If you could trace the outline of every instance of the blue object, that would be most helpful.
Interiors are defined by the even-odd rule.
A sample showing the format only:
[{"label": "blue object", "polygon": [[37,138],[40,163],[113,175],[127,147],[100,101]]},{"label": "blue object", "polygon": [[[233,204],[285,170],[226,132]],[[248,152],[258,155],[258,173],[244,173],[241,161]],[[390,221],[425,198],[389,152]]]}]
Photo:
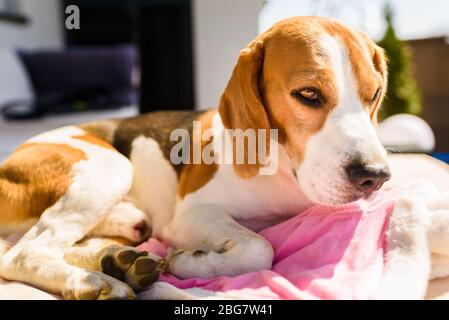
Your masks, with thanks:
[{"label": "blue object", "polygon": [[449,164],[449,153],[434,153],[432,154],[431,155],[431,156],[440,160],[444,162]]}]

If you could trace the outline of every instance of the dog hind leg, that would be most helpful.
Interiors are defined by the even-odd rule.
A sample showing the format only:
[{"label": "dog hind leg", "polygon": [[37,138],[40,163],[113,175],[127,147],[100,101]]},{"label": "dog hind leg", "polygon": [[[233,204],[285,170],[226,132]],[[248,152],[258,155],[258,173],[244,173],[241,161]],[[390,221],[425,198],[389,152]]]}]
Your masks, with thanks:
[{"label": "dog hind leg", "polygon": [[86,270],[68,263],[64,259],[65,252],[84,237],[92,229],[117,205],[130,189],[132,177],[132,167],[129,161],[116,152],[97,147],[92,149],[89,158],[74,164],[71,172],[72,180],[69,187],[63,196],[43,212],[38,222],[11,248],[0,258],[0,276],[6,279],[24,282],[53,293],[62,294],[65,298],[74,299],[131,298],[136,297],[132,289],[124,283],[100,272]]}]

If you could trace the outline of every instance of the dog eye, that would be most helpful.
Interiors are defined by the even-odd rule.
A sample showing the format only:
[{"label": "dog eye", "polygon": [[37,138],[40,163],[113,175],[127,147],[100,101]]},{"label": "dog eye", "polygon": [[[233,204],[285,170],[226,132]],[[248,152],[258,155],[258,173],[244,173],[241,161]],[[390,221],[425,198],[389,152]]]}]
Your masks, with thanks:
[{"label": "dog eye", "polygon": [[370,105],[372,105],[376,102],[380,95],[381,89],[379,89],[381,88],[377,89],[373,97],[370,102]]},{"label": "dog eye", "polygon": [[292,96],[301,102],[305,104],[313,107],[317,107],[321,106],[322,102],[322,98],[320,93],[318,90],[311,88],[304,88],[306,89],[301,89],[292,91]]}]

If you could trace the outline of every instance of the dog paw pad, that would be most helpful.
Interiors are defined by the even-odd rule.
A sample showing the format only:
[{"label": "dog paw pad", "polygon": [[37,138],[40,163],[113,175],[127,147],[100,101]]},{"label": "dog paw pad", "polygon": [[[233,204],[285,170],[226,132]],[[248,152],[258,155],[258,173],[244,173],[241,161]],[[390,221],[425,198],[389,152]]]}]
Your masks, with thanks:
[{"label": "dog paw pad", "polygon": [[122,246],[113,246],[103,249],[100,255],[102,272],[126,283],[132,288],[136,290],[141,290],[156,281],[161,273],[166,269],[165,265],[165,261],[144,251],[140,251],[132,247]]}]

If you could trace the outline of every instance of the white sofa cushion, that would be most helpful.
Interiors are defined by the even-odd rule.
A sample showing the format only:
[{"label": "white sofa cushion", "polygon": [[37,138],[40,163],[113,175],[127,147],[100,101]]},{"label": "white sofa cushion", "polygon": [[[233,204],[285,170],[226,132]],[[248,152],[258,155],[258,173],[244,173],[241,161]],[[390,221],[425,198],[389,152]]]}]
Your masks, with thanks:
[{"label": "white sofa cushion", "polygon": [[416,116],[408,114],[399,114],[389,117],[379,124],[378,129],[378,133],[380,140],[385,147],[393,148],[400,152],[431,152],[435,146],[435,136],[430,126],[422,119]]}]

